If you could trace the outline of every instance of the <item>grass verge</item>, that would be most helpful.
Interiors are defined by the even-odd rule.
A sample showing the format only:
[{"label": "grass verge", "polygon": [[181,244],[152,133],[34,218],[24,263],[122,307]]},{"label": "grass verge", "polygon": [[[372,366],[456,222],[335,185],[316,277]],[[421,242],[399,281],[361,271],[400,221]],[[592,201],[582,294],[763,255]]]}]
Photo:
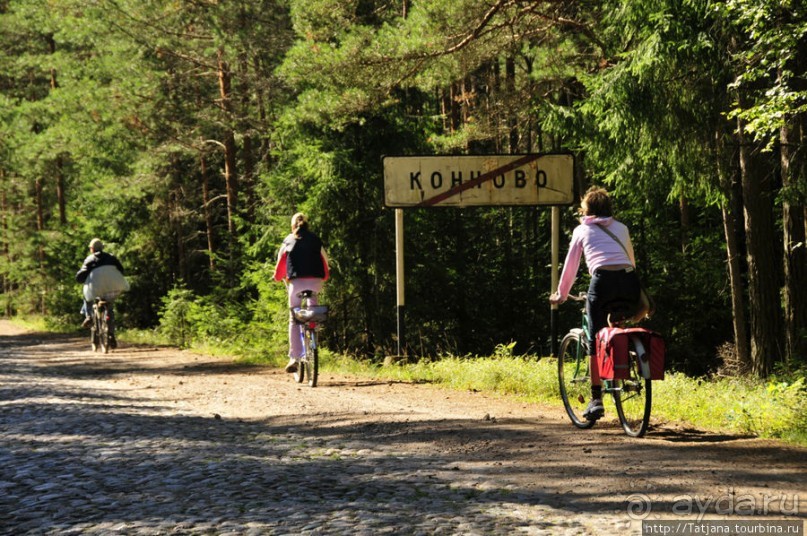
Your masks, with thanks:
[{"label": "grass verge", "polygon": [[[807,387],[804,373],[773,376],[765,380],[746,378],[693,378],[676,372],[666,374],[665,380],[654,382],[652,417],[654,421],[679,423],[707,431],[776,439],[807,447],[807,411],[804,403]],[[383,366],[361,363],[346,357],[328,356],[323,369],[380,379],[429,382],[453,389],[483,391],[516,396],[525,401],[562,405],[558,388],[556,362],[553,358],[517,357],[449,357],[435,361]]]}]

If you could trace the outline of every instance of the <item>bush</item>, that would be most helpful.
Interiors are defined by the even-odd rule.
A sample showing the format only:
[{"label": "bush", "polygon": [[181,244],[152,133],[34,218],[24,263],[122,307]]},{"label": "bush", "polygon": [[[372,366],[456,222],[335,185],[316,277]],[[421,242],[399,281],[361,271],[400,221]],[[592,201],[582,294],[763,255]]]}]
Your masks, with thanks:
[{"label": "bush", "polygon": [[[287,333],[288,311],[285,305],[285,294],[279,285],[272,290],[279,290],[280,294],[255,300],[246,305],[225,295],[217,299],[212,296],[197,296],[187,288],[175,287],[162,300],[158,332],[169,343],[183,348],[200,347],[209,352],[218,349],[253,361],[279,355],[287,350]],[[282,299],[283,306],[276,305]]]},{"label": "bush", "polygon": [[182,288],[175,287],[168,292],[166,296],[162,299],[162,308],[159,315],[160,319],[159,332],[168,339],[171,344],[175,344],[181,348],[187,348],[192,342],[190,312],[194,297],[193,293],[189,290]]}]

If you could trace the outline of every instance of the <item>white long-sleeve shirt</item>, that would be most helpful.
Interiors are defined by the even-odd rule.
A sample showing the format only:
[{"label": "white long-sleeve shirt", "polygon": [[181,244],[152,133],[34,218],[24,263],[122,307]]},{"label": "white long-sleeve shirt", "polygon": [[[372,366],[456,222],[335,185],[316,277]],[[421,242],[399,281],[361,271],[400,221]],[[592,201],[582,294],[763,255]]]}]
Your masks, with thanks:
[{"label": "white long-sleeve shirt", "polygon": [[[625,225],[611,217],[585,216],[574,230],[559,282],[558,291],[562,301],[566,299],[575,281],[579,267],[581,256],[584,256],[589,273],[593,275],[595,270],[604,266],[635,265],[634,253],[628,229]],[[620,240],[627,250],[627,253],[618,242],[599,226],[604,226]]]}]

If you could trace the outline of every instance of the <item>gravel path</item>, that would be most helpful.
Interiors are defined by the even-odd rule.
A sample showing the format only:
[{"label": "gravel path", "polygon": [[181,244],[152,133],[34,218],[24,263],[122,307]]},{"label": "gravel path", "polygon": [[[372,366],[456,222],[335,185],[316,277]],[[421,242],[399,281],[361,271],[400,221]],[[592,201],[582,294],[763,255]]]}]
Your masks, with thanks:
[{"label": "gravel path", "polygon": [[[370,534],[640,534],[641,516],[634,515],[637,498],[665,505],[653,518],[669,518],[672,497],[686,485],[664,481],[664,465],[674,463],[670,454],[646,465],[625,459],[649,446],[680,453],[670,441],[627,441],[615,428],[601,427],[598,435],[570,430],[562,415],[548,411],[545,419],[534,420],[537,408],[499,399],[440,391],[424,386],[374,383],[324,376],[316,389],[296,385],[276,369],[234,366],[227,362],[171,350],[147,348],[123,348],[107,356],[89,353],[84,341],[60,336],[23,333],[0,321],[0,534]],[[765,472],[777,493],[795,498],[804,488],[805,452],[762,443],[752,455],[778,461]],[[688,476],[690,482],[705,480],[710,488],[692,487],[713,497],[738,483],[751,494],[764,488],[750,466],[726,484],[709,474]],[[777,518],[804,519],[804,505],[791,509],[784,502],[767,513]],[[614,459],[624,462],[618,473],[592,479],[592,468]],[[723,454],[739,453],[744,464],[751,459],[746,451],[727,449]],[[697,472],[701,460],[692,459],[691,470]],[[660,486],[667,486],[666,496],[657,495]],[[779,460],[790,452],[796,459]]]}]

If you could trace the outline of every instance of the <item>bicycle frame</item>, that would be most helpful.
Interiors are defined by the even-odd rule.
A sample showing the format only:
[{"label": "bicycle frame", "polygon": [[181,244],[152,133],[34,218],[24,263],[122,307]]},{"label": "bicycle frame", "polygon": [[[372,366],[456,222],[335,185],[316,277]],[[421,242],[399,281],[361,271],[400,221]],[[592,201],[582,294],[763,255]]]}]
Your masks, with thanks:
[{"label": "bicycle frame", "polygon": [[314,388],[317,384],[319,364],[317,335],[318,319],[323,319],[327,311],[326,307],[316,305],[316,294],[309,289],[298,294],[301,299],[300,307],[292,310],[292,316],[299,327],[303,355],[298,361],[297,371],[293,374],[297,383],[302,383],[307,375],[309,385]]},{"label": "bicycle frame", "polygon": [[96,298],[92,306],[91,311],[92,318],[91,337],[92,348],[94,352],[100,348],[103,353],[108,353],[111,348],[110,340],[112,328],[111,308],[112,306],[111,302],[100,298]]},{"label": "bicycle frame", "polygon": [[[633,437],[642,437],[648,428],[652,396],[649,363],[641,357],[645,355],[645,349],[639,337],[631,337],[629,345],[629,377],[625,379],[602,380],[602,392],[612,394],[620,422],[626,434]],[[575,426],[582,429],[593,427],[596,421],[584,419],[582,411],[586,394],[584,384],[588,385],[591,380],[589,342],[591,331],[585,311],[581,316],[581,327],[571,329],[562,340],[558,357],[558,373],[560,393],[568,415]],[[582,296],[572,297],[575,301],[584,301],[586,297]]]}]

